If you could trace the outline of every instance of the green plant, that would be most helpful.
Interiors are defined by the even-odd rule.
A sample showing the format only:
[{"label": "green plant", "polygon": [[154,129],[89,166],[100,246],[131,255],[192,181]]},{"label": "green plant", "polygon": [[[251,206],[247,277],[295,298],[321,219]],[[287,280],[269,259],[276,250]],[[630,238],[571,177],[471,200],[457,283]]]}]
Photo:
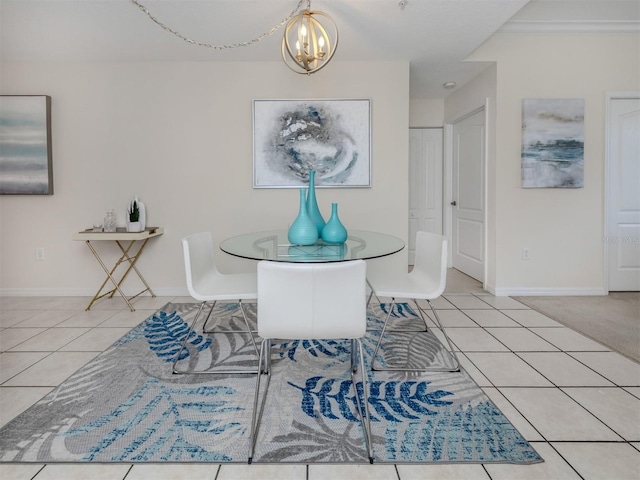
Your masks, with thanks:
[{"label": "green plant", "polygon": [[138,222],[139,220],[139,208],[137,202],[134,200],[128,210],[129,217],[129,221],[132,222]]}]

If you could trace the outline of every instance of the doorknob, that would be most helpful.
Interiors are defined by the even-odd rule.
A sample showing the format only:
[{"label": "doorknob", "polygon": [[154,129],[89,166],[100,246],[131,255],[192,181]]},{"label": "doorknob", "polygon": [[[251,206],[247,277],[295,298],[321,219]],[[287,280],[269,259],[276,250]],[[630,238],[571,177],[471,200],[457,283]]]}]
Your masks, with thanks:
[{"label": "doorknob", "polygon": [[455,200],[451,202],[452,207],[453,206],[456,206],[457,204],[457,203]]}]

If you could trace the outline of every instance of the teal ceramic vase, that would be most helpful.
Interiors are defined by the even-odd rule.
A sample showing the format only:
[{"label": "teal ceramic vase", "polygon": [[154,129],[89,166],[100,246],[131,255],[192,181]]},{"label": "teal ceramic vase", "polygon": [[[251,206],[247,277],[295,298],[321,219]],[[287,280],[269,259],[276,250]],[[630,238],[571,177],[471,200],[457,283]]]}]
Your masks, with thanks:
[{"label": "teal ceramic vase", "polygon": [[326,242],[331,243],[343,243],[347,240],[348,234],[347,230],[341,222],[338,216],[338,203],[332,203],[332,210],[331,217],[322,230],[321,238]]},{"label": "teal ceramic vase", "polygon": [[305,188],[300,188],[300,203],[298,215],[288,230],[288,239],[291,244],[298,245],[310,245],[315,243],[319,238],[317,226],[312,220],[307,211],[305,195]]},{"label": "teal ceramic vase", "polygon": [[309,174],[309,187],[307,193],[306,204],[307,208],[307,212],[311,219],[317,227],[319,237],[326,223],[319,209],[316,198],[315,187],[315,171],[310,169]]}]

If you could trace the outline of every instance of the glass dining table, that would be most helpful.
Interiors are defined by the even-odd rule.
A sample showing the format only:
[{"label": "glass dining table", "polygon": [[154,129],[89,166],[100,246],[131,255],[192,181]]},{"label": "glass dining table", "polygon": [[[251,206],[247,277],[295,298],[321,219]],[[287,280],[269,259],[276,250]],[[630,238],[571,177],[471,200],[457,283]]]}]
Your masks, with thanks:
[{"label": "glass dining table", "polygon": [[287,236],[287,229],[248,233],[228,238],[221,242],[220,248],[223,252],[238,257],[255,260],[265,260],[295,263],[317,263],[338,262],[359,259],[367,260],[391,255],[400,251],[405,247],[405,242],[401,239],[394,236],[378,232],[354,230],[349,231],[347,241],[341,244],[328,243],[321,240],[312,245],[294,245],[289,242]]}]

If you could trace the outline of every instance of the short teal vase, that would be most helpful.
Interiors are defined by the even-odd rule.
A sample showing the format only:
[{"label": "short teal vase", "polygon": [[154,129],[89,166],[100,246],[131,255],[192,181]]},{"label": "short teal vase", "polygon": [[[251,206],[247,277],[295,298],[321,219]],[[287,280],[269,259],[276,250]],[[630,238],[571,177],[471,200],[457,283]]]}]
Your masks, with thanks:
[{"label": "short teal vase", "polygon": [[319,238],[317,227],[308,214],[306,205],[305,192],[305,188],[300,188],[300,203],[298,215],[288,230],[288,239],[291,244],[296,245],[313,245]]},{"label": "short teal vase", "polygon": [[326,223],[319,209],[316,198],[315,187],[315,171],[310,169],[309,174],[309,187],[307,193],[306,203],[308,215],[309,215],[314,223],[317,227],[319,237]]},{"label": "short teal vase", "polygon": [[326,242],[331,243],[344,243],[348,237],[348,233],[338,216],[338,203],[332,203],[332,210],[331,217],[322,230],[321,238]]}]

